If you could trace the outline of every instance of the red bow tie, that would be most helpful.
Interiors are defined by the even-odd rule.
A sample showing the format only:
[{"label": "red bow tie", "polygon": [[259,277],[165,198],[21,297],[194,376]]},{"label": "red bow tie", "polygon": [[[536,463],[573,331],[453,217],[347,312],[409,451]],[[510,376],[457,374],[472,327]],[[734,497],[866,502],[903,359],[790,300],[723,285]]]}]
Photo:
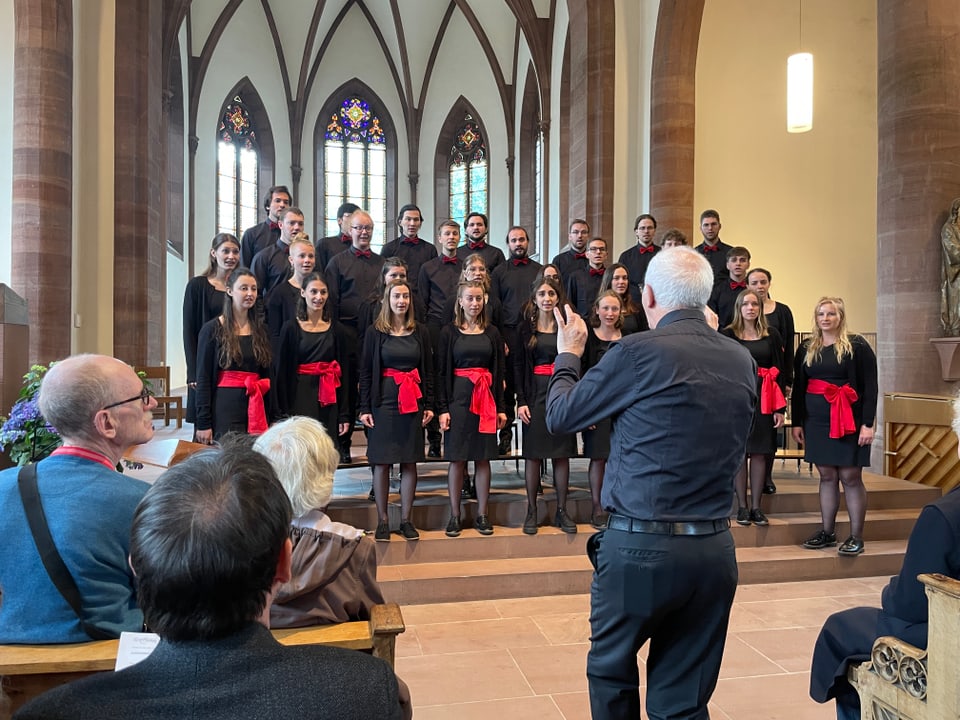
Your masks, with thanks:
[{"label": "red bow tie", "polygon": [[586,258],[586,253],[584,252],[582,253],[574,253],[574,258],[577,259],[582,259]]},{"label": "red bow tie", "polygon": [[342,235],[341,237],[341,241],[344,245],[348,245],[352,244],[352,237],[349,235]]},{"label": "red bow tie", "polygon": [[513,258],[512,261],[514,266],[527,265],[529,262],[529,258],[524,257],[522,258]]},{"label": "red bow tie", "polygon": [[653,253],[656,251],[656,247],[652,244],[647,246],[638,245],[638,251],[640,254]]},{"label": "red bow tie", "polygon": [[270,221],[269,228],[272,230],[280,229],[280,224],[277,222]]},{"label": "red bow tie", "polygon": [[709,245],[705,243],[702,246],[702,253],[710,253],[719,251],[719,243],[714,245]]},{"label": "red bow tie", "polygon": [[354,249],[354,253],[356,257],[370,258],[372,254],[370,250],[366,250]]},{"label": "red bow tie", "polygon": [[418,237],[410,238],[406,237],[402,239],[401,244],[412,245],[417,245],[420,241]]},{"label": "red bow tie", "polygon": [[482,249],[486,247],[486,243],[483,241],[476,242],[469,242],[468,244],[470,249],[474,250],[478,250]]},{"label": "red bow tie", "polygon": [[594,268],[590,267],[589,272],[590,276],[602,276],[605,270],[603,267],[599,268]]},{"label": "red bow tie", "polygon": [[746,282],[741,281],[741,282],[730,281],[729,285],[731,290],[742,289],[746,289],[747,285]]},{"label": "red bow tie", "polygon": [[441,256],[442,264],[455,264],[458,262],[458,258],[455,256],[452,257],[444,255]]}]

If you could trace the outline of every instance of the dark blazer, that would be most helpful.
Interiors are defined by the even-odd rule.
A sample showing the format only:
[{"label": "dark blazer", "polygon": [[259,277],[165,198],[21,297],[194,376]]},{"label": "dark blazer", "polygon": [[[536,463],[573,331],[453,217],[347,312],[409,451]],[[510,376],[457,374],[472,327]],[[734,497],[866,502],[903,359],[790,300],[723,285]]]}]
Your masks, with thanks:
[{"label": "dark blazer", "polygon": [[[453,346],[458,329],[451,324],[443,327],[440,337],[439,349],[436,361],[438,366],[436,410],[437,414],[449,412],[449,399],[452,395],[454,375]],[[504,342],[497,328],[489,325],[483,330],[495,349],[495,366],[490,368],[492,375],[491,389],[498,413],[505,413],[504,389],[505,373],[505,363]]]},{"label": "dark blazer", "polygon": [[[378,330],[372,325],[367,329],[362,348],[359,372],[359,413],[372,413],[374,408],[381,404],[380,389],[380,379],[383,369],[381,365],[381,347],[389,335]],[[434,370],[433,355],[429,335],[424,325],[418,324],[414,332],[420,345],[420,362],[417,368],[421,378],[421,409],[426,410],[433,410],[435,401],[434,394]]]},{"label": "dark blazer", "polygon": [[251,623],[240,631],[222,639],[179,643],[161,642],[149,657],[122,671],[100,673],[57,688],[38,697],[17,712],[17,720],[102,720],[110,718],[137,718],[141,720],[169,720],[173,718],[195,718],[233,720],[292,717],[321,720],[367,720],[374,718],[401,719],[396,675],[385,661],[356,651],[324,646],[283,647],[261,624]]}]

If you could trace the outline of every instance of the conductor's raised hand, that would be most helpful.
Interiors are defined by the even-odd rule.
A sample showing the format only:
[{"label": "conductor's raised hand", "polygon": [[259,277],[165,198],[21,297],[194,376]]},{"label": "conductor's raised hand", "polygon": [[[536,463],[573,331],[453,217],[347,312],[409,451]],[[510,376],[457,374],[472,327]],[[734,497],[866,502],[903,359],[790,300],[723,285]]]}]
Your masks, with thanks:
[{"label": "conductor's raised hand", "polygon": [[558,308],[554,308],[554,315],[558,325],[557,344],[558,353],[568,352],[582,357],[585,347],[587,336],[587,325],[568,303],[564,308],[564,313]]}]

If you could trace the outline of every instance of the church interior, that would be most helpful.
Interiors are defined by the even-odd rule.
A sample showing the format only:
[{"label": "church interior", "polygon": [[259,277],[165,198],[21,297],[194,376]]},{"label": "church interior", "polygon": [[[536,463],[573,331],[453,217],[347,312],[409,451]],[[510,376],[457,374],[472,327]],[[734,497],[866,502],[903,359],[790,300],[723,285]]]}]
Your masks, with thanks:
[{"label": "church interior", "polygon": [[[9,90],[0,100],[0,279],[28,303],[30,362],[46,363],[79,351],[111,354],[135,365],[168,365],[173,388],[183,387],[182,301],[187,281],[204,270],[214,234],[242,230],[265,219],[263,197],[269,186],[286,184],[313,240],[336,233],[336,207],[350,200],[369,210],[375,225],[373,249],[397,236],[396,213],[406,203],[418,204],[425,221],[420,237],[432,240],[439,222],[479,208],[489,216],[490,243],[505,249],[508,227],[527,227],[533,256],[544,263],[565,248],[569,221],[584,217],[616,256],[635,243],[634,220],[641,212],[657,217],[657,236],[675,226],[697,245],[701,210],[719,211],[724,243],[749,247],[753,263],[772,272],[771,296],[793,308],[798,331],[809,331],[818,297],[843,297],[851,331],[875,337],[880,393],[943,398],[956,392],[930,339],[940,338],[940,229],[960,188],[960,9],[945,0],[214,0],[0,0],[0,78]],[[410,632],[401,640],[397,671],[428,696],[416,717],[587,717],[582,663],[588,604],[581,580],[563,589],[512,595],[419,599],[403,610]],[[825,576],[788,570],[805,551],[784,551],[740,589],[728,640],[734,660],[725,667],[712,716],[747,720],[761,717],[828,718],[833,711],[806,698],[805,655],[825,614],[852,604],[874,604],[926,495],[889,501],[883,561],[851,572],[848,564]],[[786,132],[787,57],[801,50],[814,55],[813,126],[807,133]],[[777,462],[781,513],[812,513],[816,483],[804,465]],[[348,498],[369,488],[369,472],[355,469],[337,482],[348,521],[366,517],[367,507]],[[955,439],[947,431],[936,449],[935,481],[913,478],[945,489],[956,484]],[[895,496],[902,486],[886,486],[884,456],[890,439],[878,431],[873,453],[874,489]],[[401,594],[405,576],[398,546],[384,569]],[[471,694],[476,672],[502,692]],[[543,557],[515,560],[518,575],[544,561]],[[544,671],[544,652],[558,663],[554,675]],[[449,551],[435,550],[434,562],[454,561]],[[762,552],[763,538],[750,538],[748,551]],[[504,557],[514,553],[512,536],[502,540]],[[749,698],[764,684],[762,706]]]}]

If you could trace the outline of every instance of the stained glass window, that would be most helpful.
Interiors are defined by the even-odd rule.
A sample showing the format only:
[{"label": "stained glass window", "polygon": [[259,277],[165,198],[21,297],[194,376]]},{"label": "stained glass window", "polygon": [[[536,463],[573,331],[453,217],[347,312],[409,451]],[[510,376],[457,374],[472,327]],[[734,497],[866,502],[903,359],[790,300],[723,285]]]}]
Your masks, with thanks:
[{"label": "stained glass window", "polygon": [[250,114],[240,95],[236,95],[223,108],[218,129],[217,194],[217,220],[218,232],[234,234],[239,237],[245,229],[257,224],[258,196],[259,149],[256,131],[251,120]]},{"label": "stained glass window", "polygon": [[449,217],[462,225],[467,213],[474,212],[488,214],[488,179],[487,148],[479,125],[470,114],[466,114],[463,123],[458,130],[449,154]]},{"label": "stained glass window", "polygon": [[355,93],[345,98],[327,122],[324,146],[324,206],[327,235],[339,234],[337,210],[343,202],[352,202],[367,210],[373,219],[375,228],[371,242],[374,250],[379,249],[387,239],[387,138],[381,120],[362,97]]}]

